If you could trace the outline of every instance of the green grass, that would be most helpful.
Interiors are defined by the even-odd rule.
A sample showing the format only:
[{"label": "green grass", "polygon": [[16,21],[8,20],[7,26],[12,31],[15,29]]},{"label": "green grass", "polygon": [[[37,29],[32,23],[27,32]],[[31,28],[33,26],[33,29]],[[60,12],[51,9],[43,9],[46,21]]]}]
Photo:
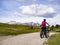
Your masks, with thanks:
[{"label": "green grass", "polygon": [[[31,29],[31,26],[25,25],[23,25],[19,24],[21,25],[14,24],[16,25],[12,24],[0,23],[0,35],[15,35],[22,34],[35,32],[39,32],[41,29],[41,27],[39,26],[33,26],[33,29]],[[56,29],[55,27],[53,31],[56,31],[57,27]]]},{"label": "green grass", "polygon": [[56,35],[52,35],[48,40],[46,44],[47,45],[60,45],[60,34],[54,34]]},{"label": "green grass", "polygon": [[0,23],[0,35],[15,35],[22,34],[35,32],[39,32],[40,31],[40,27],[38,26],[33,26],[33,29],[31,29],[31,26],[23,25],[18,25],[8,24]]}]

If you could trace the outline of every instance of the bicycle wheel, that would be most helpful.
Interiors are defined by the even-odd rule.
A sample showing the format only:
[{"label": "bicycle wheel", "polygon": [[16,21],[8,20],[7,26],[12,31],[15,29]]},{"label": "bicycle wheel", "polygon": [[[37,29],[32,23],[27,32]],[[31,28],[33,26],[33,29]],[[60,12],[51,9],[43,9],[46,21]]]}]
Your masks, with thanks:
[{"label": "bicycle wheel", "polygon": [[47,37],[49,37],[49,30],[47,30]]},{"label": "bicycle wheel", "polygon": [[40,37],[43,38],[44,38],[44,32],[42,32],[44,31],[40,32]]}]

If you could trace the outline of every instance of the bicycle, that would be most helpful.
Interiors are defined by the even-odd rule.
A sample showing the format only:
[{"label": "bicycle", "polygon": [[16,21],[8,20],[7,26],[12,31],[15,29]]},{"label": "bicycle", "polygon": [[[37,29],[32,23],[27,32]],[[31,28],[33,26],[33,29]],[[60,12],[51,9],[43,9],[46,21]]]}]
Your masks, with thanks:
[{"label": "bicycle", "polygon": [[41,30],[40,35],[41,38],[44,38],[44,34],[47,39],[49,37],[50,27],[48,25],[46,28],[46,32],[45,30]]}]

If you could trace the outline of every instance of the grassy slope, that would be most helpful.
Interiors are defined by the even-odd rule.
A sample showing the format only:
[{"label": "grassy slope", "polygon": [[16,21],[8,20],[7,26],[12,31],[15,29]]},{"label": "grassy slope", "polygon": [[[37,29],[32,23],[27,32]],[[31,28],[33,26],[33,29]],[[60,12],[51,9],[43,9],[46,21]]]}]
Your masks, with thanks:
[{"label": "grassy slope", "polygon": [[46,45],[60,45],[60,34],[54,34],[56,35],[52,35],[48,40]]},{"label": "grassy slope", "polygon": [[11,24],[13,25],[9,24],[11,25],[8,24],[0,23],[0,35],[14,35],[27,33],[36,32],[40,31],[40,27],[36,26],[33,27],[33,29],[31,29],[31,26],[23,25],[15,25]]}]

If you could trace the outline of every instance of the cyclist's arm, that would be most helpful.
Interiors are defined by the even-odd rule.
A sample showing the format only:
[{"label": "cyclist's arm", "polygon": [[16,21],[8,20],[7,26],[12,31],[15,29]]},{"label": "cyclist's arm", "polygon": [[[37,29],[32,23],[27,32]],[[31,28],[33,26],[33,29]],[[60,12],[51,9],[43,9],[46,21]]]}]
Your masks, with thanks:
[{"label": "cyclist's arm", "polygon": [[51,26],[48,24],[47,22],[48,26]]},{"label": "cyclist's arm", "polygon": [[42,27],[42,23],[40,23],[40,27]]}]

